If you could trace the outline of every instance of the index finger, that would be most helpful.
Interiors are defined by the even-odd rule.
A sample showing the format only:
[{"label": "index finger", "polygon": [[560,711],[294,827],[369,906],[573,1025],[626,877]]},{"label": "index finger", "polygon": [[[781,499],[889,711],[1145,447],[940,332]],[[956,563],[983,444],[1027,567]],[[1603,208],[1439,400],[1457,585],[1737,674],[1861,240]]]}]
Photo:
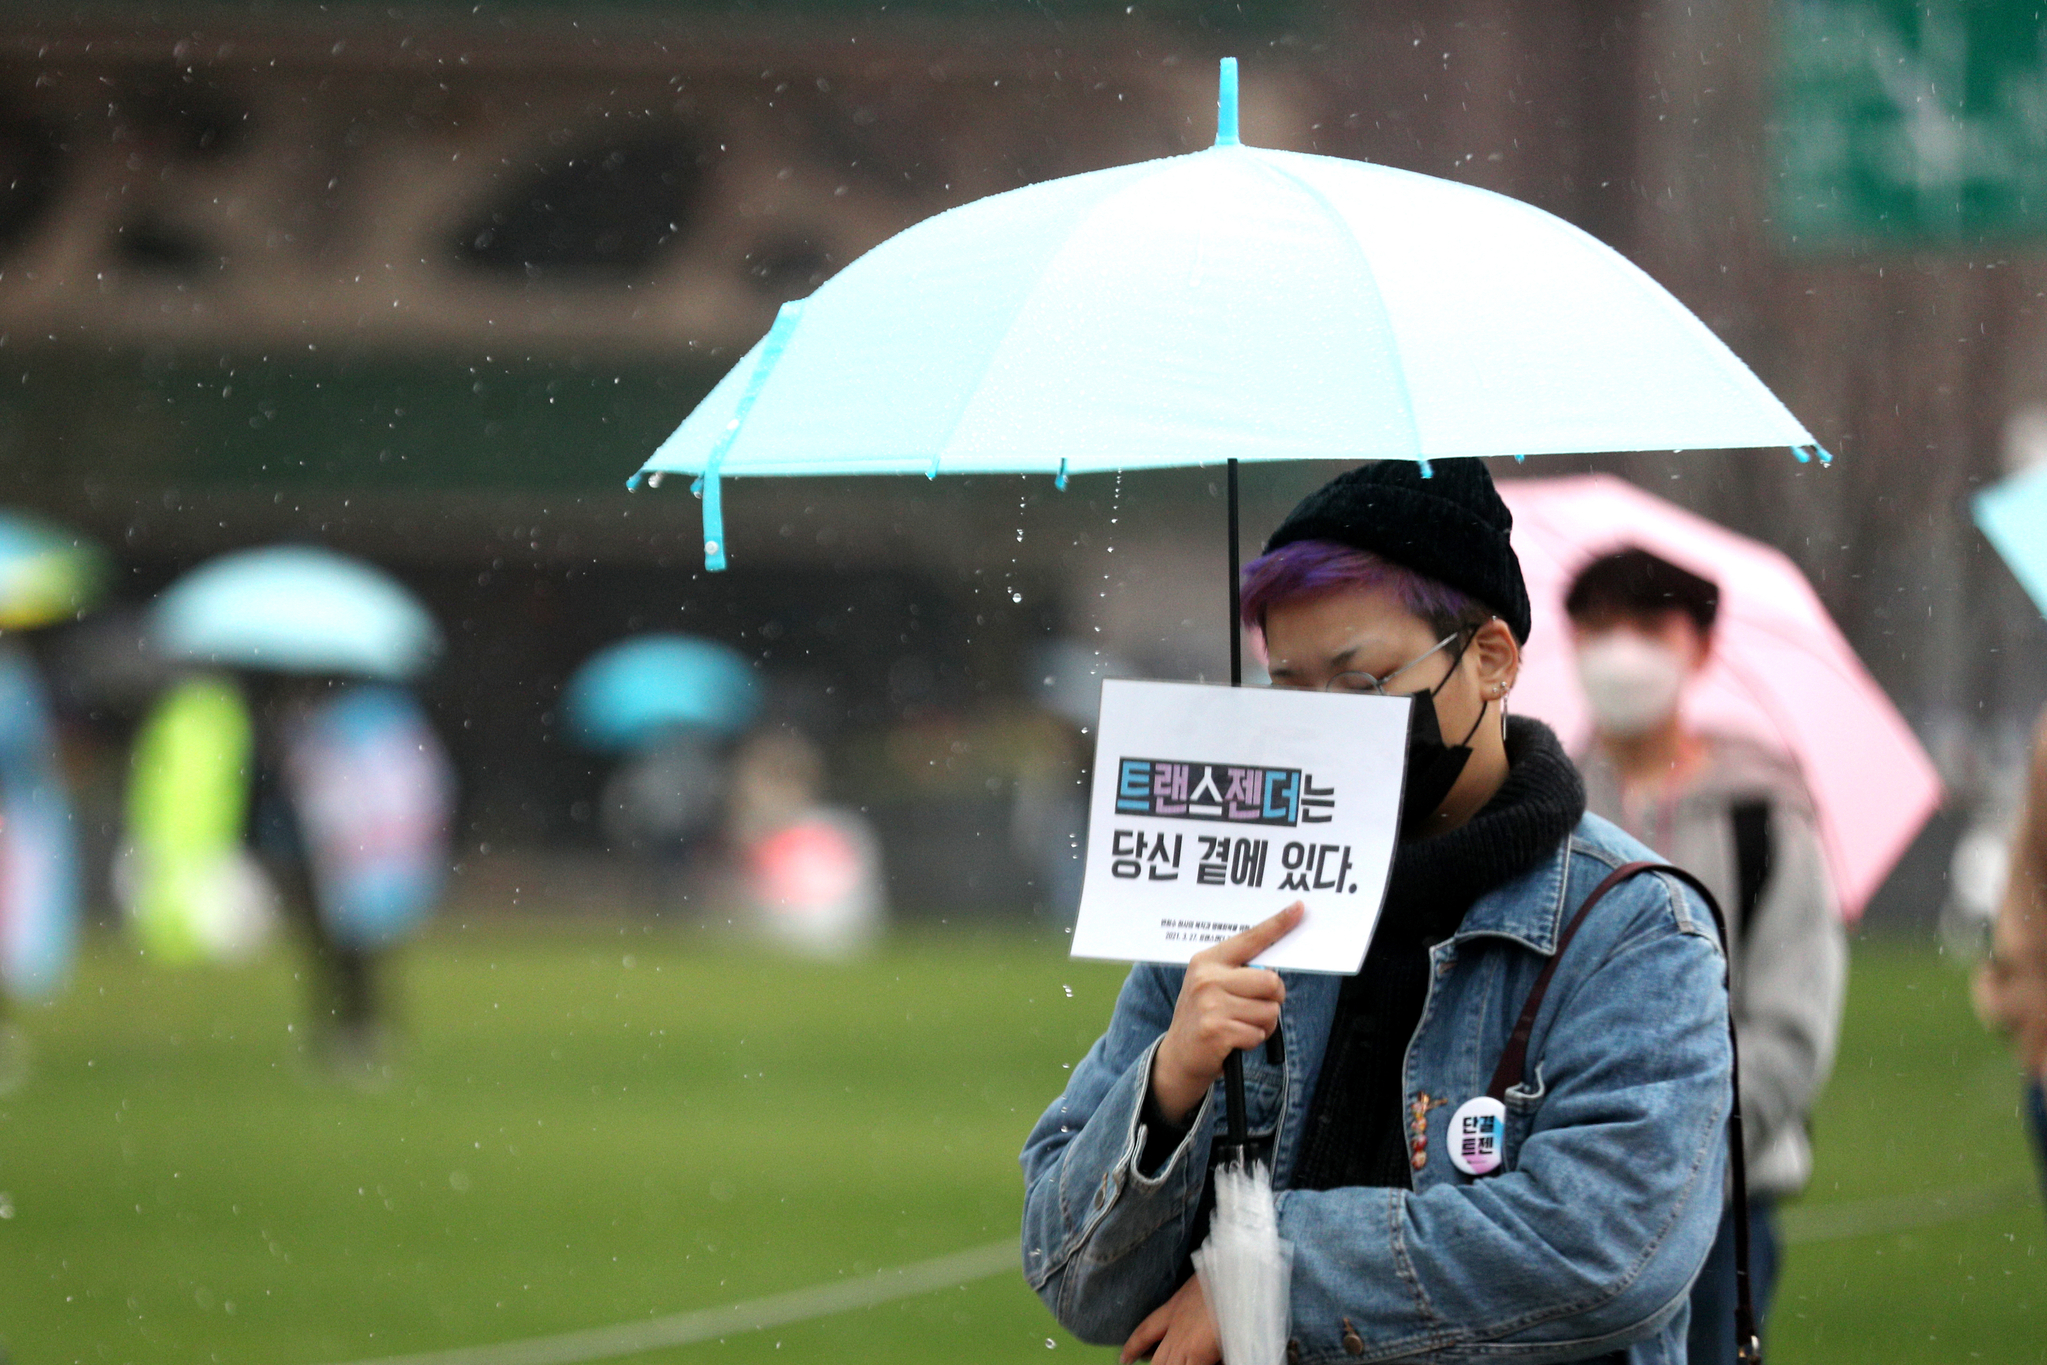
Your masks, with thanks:
[{"label": "index finger", "polygon": [[1201,955],[1214,961],[1233,966],[1244,966],[1285,937],[1300,924],[1305,914],[1305,903],[1297,901],[1271,917],[1209,948]]}]

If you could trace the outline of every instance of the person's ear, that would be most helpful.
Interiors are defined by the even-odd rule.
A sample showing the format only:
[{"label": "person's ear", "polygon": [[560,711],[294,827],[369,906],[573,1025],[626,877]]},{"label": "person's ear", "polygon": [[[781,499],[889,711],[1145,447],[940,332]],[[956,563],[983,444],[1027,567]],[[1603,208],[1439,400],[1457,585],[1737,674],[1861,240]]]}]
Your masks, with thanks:
[{"label": "person's ear", "polygon": [[1482,625],[1474,636],[1468,652],[1476,662],[1476,676],[1482,699],[1495,702],[1503,699],[1517,680],[1521,659],[1519,646],[1508,626],[1497,616]]}]

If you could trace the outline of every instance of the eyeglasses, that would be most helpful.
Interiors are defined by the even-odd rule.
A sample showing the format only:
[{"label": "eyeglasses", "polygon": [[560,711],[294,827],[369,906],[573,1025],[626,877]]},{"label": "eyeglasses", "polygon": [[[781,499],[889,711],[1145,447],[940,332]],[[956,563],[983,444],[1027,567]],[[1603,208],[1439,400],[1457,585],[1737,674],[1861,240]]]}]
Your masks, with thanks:
[{"label": "eyeglasses", "polygon": [[1447,635],[1428,650],[1382,676],[1360,671],[1343,672],[1332,676],[1319,690],[1335,692],[1385,696],[1387,684],[1462,638],[1464,632],[1460,630]]}]

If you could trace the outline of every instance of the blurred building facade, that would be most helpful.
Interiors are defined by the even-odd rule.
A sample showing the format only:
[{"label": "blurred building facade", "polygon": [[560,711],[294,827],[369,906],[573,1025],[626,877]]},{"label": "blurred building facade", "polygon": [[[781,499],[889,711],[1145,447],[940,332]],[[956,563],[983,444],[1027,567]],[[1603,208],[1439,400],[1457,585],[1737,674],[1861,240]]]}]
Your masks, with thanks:
[{"label": "blurred building facade", "polygon": [[[1772,452],[1545,461],[1527,474],[1610,467],[1793,554],[1971,803],[1985,801],[2047,687],[2047,628],[1967,522],[1967,494],[2047,447],[2047,274],[2026,158],[2047,135],[2040,51],[1999,63],[2004,7],[1824,0],[1511,6],[1502,0],[1134,5],[1077,0],[620,4],[0,6],[0,497],[72,519],[121,553],[133,602],[208,553],[274,538],[315,538],[391,566],[434,602],[454,643],[433,692],[468,788],[472,847],[587,845],[598,775],[554,737],[559,683],[587,652],[634,628],[690,628],[733,642],[790,682],[792,713],[828,735],[883,818],[900,900],[1002,906],[1030,898],[1033,874],[1002,833],[1030,741],[1035,651],[1054,636],[1082,640],[1165,676],[1216,676],[1226,659],[1220,498],[1204,470],[1074,480],[739,481],[727,492],[733,572],[701,573],[694,502],[677,488],[627,495],[622,480],[789,299],[898,229],[950,205],[1025,182],[1203,146],[1213,133],[1213,58],[1244,58],[1246,140],[1394,164],[1516,194],[1615,244],[1702,314],[1841,457],[1830,471]],[[1329,470],[1277,466],[1246,471],[1253,533]]]}]

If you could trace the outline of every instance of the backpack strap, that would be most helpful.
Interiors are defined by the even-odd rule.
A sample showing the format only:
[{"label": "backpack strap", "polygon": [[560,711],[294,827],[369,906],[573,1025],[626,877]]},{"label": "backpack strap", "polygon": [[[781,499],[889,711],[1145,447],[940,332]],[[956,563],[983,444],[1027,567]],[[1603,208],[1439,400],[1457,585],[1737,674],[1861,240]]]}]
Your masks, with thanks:
[{"label": "backpack strap", "polygon": [[[1534,1024],[1557,966],[1591,910],[1615,888],[1635,875],[1654,872],[1677,878],[1698,894],[1709,909],[1723,944],[1723,963],[1728,940],[1725,916],[1712,893],[1695,875],[1669,864],[1642,861],[1625,864],[1613,870],[1589,894],[1572,917],[1534,983],[1489,1084],[1487,1094],[1503,1104],[1507,1090],[1525,1075],[1527,1050]],[[1762,1365],[1761,1344],[1756,1330],[1750,1274],[1750,1228],[1740,1092],[1738,1045],[1730,1006],[1727,1020],[1732,1098],[1727,1128],[1733,1203],[1737,1295],[1735,1309],[1737,1359],[1744,1365]]]},{"label": "backpack strap", "polygon": [[1730,810],[1737,874],[1738,898],[1735,907],[1734,927],[1745,944],[1748,927],[1753,924],[1771,875],[1773,855],[1770,826],[1771,806],[1768,800],[1758,799],[1737,803]]}]

